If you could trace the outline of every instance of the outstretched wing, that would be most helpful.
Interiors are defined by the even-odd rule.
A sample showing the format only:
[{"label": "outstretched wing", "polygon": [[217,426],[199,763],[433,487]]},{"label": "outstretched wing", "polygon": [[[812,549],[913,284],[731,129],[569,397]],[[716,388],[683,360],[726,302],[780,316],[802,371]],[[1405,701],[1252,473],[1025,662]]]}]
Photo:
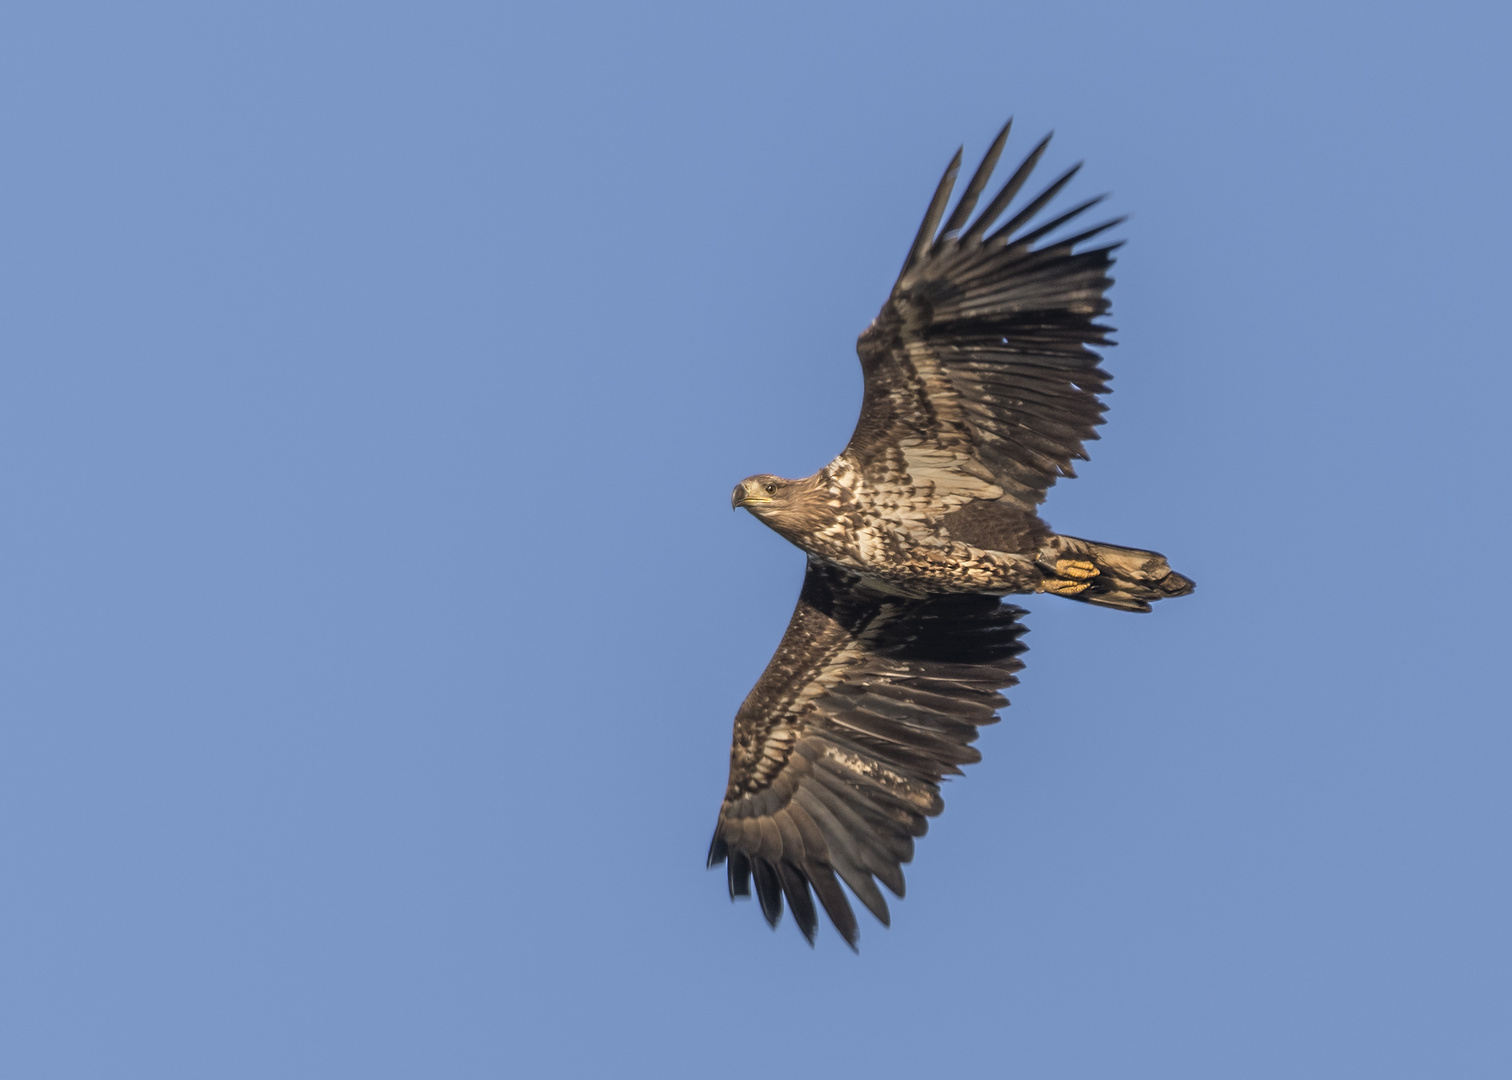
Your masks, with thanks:
[{"label": "outstretched wing", "polygon": [[858,934],[857,922],[837,876],[885,926],[890,916],[876,880],[901,897],[905,889],[901,865],[912,860],[914,838],[925,834],[928,818],[941,812],[940,780],[981,757],[970,744],[1007,702],[997,691],[1018,681],[1022,609],[982,595],[946,595],[921,600],[897,598],[870,590],[855,576],[811,558],[796,610],[773,659],[736,714],[729,783],[708,856],[711,867],[727,859],[730,897],[750,895],[752,877],[763,914],[774,927],[782,914],[784,895],[802,932],[812,943],[818,924],[810,887],[838,930],[854,949]]},{"label": "outstretched wing", "polygon": [[1079,165],[1063,174],[995,231],[989,233],[1029,177],[1050,139],[1037,145],[979,216],[967,224],[1003,149],[1009,128],[1005,125],[947,220],[940,226],[961,160],[959,150],[943,177],[887,303],[857,343],[866,383],[861,417],[846,451],[875,488],[902,488],[905,503],[926,516],[946,512],[971,499],[999,500],[1030,514],[1059,476],[1074,476],[1072,458],[1086,458],[1083,442],[1097,437],[1108,379],[1090,345],[1107,345],[1111,328],[1094,321],[1110,308],[1105,295],[1116,244],[1077,252],[1076,246],[1117,224],[1116,220],[1037,248],[1041,240],[1101,200],[1087,201],[1033,229],[1030,222],[1071,179]]}]

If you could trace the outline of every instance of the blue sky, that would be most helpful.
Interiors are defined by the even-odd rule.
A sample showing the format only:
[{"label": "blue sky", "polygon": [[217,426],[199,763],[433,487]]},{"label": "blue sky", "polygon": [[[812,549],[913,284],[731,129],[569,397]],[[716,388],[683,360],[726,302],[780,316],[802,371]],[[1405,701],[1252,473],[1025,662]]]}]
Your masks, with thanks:
[{"label": "blue sky", "polygon": [[[1489,4],[943,4],[924,5],[135,4],[13,4],[0,19],[0,501],[0,1050],[10,1076],[204,1078],[595,1076],[1502,1077],[1512,1065],[1512,791],[1503,559],[1511,548],[1506,411],[1512,15]],[[1200,590],[1143,618],[1033,597],[1024,682],[920,848],[889,931],[864,917],[858,957],[827,926],[811,951],[788,920],[775,934],[702,863],[724,782],[731,715],[775,647],[797,592],[803,556],[727,503],[732,482],[757,471],[806,476],[845,445],[861,394],[853,341],[884,299],[939,173],[959,143],[976,156],[1011,113],[1010,158],[1055,129],[1044,173],[1086,159],[1068,199],[1109,190],[1127,242],[1115,273],[1111,419],[1080,478],[1052,490],[1045,517],[1064,532],[1163,550]]]}]

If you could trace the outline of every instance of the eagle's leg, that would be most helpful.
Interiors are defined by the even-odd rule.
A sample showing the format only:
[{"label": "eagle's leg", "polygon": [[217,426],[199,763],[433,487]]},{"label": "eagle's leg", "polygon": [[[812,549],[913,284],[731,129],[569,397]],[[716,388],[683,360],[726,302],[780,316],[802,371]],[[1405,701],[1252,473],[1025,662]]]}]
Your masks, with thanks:
[{"label": "eagle's leg", "polygon": [[1039,592],[1044,575],[1032,558],[1012,552],[990,551],[967,547],[969,554],[960,564],[969,576],[967,580],[961,582],[966,591],[990,592],[1005,595]]},{"label": "eagle's leg", "polygon": [[1044,577],[1039,590],[1099,605],[1140,612],[1149,612],[1151,602],[1193,592],[1194,582],[1171,569],[1165,557],[1156,552],[1125,548],[1056,534],[1048,538],[1040,547],[1035,560]]}]

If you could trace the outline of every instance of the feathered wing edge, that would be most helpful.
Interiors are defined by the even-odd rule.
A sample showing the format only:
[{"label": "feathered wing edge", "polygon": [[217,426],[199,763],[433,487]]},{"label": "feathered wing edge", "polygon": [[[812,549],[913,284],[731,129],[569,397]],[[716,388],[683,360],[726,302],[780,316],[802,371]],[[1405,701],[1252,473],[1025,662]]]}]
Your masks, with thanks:
[{"label": "feathered wing edge", "polygon": [[885,468],[903,439],[950,442],[953,430],[969,435],[977,459],[1021,511],[1032,511],[1058,477],[1075,476],[1071,460],[1087,458],[1084,442],[1096,438],[1109,378],[1089,346],[1108,346],[1111,328],[1095,321],[1110,308],[1106,297],[1116,243],[1078,251],[1077,247],[1123,221],[1118,218],[1036,247],[1103,199],[1088,200],[1038,226],[1033,221],[1078,172],[1080,164],[1065,171],[991,233],[1029,179],[1049,143],[1047,135],[1029,153],[974,220],[970,219],[1002,152],[1010,127],[1003,127],[948,217],[945,213],[959,168],[959,152],[940,182],[886,305],[857,342],[868,391],[848,451],[866,470]]},{"label": "feathered wing edge", "polygon": [[811,559],[799,603],[777,652],[736,716],[729,785],[709,851],[708,866],[727,862],[730,897],[755,895],[768,922],[775,927],[786,902],[804,936],[813,943],[818,922],[813,895],[847,943],[855,949],[859,928],[840,881],[886,926],[889,910],[877,881],[901,898],[905,891],[901,866],[912,859],[914,839],[925,834],[928,818],[941,812],[940,780],[981,757],[971,743],[1007,702],[997,691],[1017,683],[1023,610],[988,596],[959,595],[908,601],[871,592],[853,576]]},{"label": "feathered wing edge", "polygon": [[[1011,118],[996,136],[942,229],[941,222],[961,166],[962,150],[957,151],[938,184],[898,278],[895,293],[926,258],[937,258],[949,248],[964,252],[979,247],[1026,249],[1107,198],[1103,194],[1085,201],[1026,234],[1014,235],[1029,222],[1081,171],[1081,161],[1064,171],[992,235],[987,234],[1022,188],[1046,150],[1054,134],[1047,134],[1027,155],[969,228],[967,222],[1000,159],[1012,126]],[[1092,238],[1126,220],[1120,216],[1054,243],[1056,248],[1068,248]]]}]

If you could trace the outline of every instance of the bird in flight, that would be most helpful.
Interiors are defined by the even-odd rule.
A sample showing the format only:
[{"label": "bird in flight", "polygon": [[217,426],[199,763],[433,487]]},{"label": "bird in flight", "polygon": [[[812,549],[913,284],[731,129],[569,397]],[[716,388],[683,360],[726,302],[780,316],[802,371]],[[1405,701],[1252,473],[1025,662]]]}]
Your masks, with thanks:
[{"label": "bird in flight", "polygon": [[1004,595],[1046,593],[1121,611],[1148,612],[1153,601],[1191,593],[1194,585],[1157,553],[1056,534],[1037,514],[1049,487],[1072,470],[1101,421],[1109,379],[1092,347],[1108,345],[1112,328],[1095,321],[1106,313],[1115,245],[1084,247],[1122,218],[1058,239],[1046,239],[1101,200],[1092,198],[1037,226],[1033,221],[1076,174],[1073,166],[996,228],[1047,148],[1048,136],[1033,149],[981,212],[971,217],[1006,144],[1011,122],[1001,130],[947,218],[945,213],[962,159],[958,150],[936,190],[886,304],[857,341],[865,388],[860,417],[846,450],[809,478],[752,475],[735,487],[731,501],[808,553],[807,569],[796,609],[772,660],[735,715],[728,784],[708,856],[709,867],[726,862],[730,897],[755,895],[766,920],[775,928],[786,904],[811,945],[819,925],[814,898],[853,950],[859,937],[856,917],[840,882],[885,926],[890,914],[878,882],[900,898],[916,839],[943,808],[940,782],[981,757],[971,743],[1008,703],[999,691],[1018,682],[1024,610],[1000,600]]}]

